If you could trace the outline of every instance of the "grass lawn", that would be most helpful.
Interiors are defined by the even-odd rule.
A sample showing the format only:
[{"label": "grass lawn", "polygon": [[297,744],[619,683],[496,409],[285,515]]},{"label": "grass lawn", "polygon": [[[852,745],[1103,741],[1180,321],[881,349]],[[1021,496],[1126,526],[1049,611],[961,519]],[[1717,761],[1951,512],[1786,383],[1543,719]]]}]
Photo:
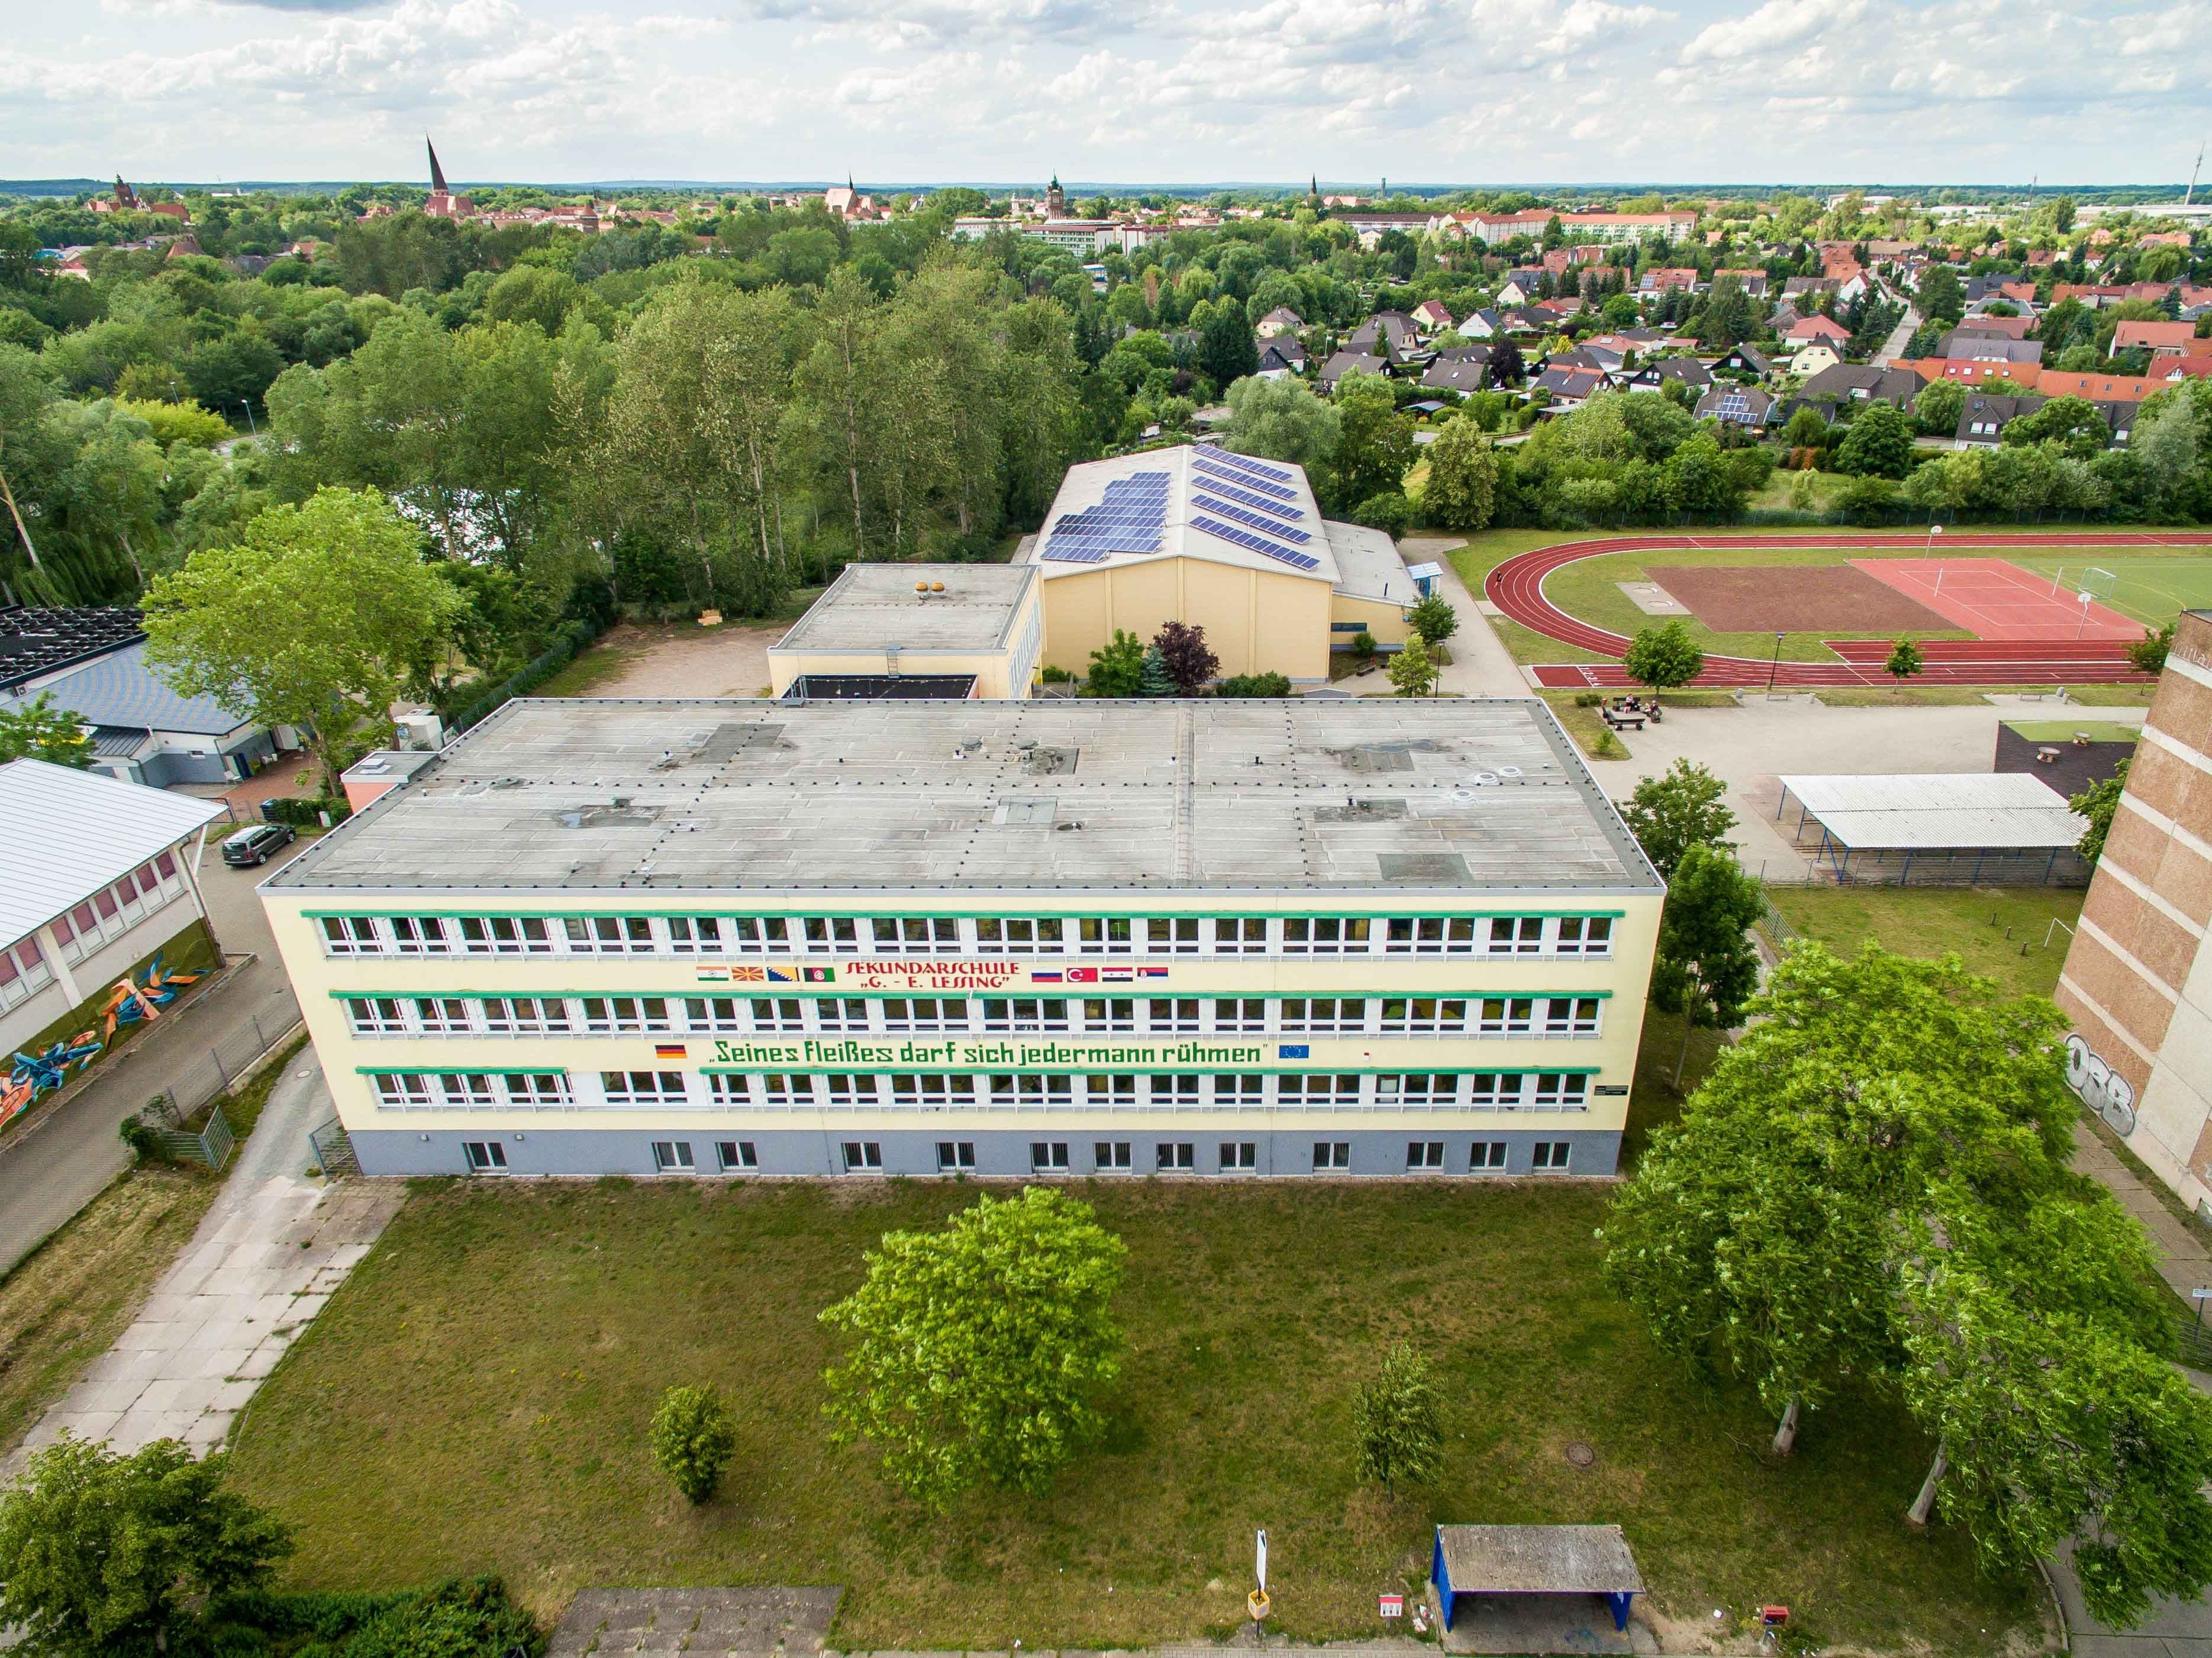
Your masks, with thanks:
[{"label": "grass lawn", "polygon": [[2051,929],[2053,918],[2071,926],[2076,922],[2085,894],[2080,890],[2052,888],[1973,889],[1939,888],[1775,888],[1768,890],[1772,904],[1798,932],[1840,952],[1855,952],[1868,937],[1899,953],[1929,957],[1955,950],[1972,971],[1995,978],[2007,994],[2052,994],[2070,938],[2064,928]]},{"label": "grass lawn", "polygon": [[538,697],[568,697],[589,695],[624,672],[631,664],[644,654],[647,647],[642,645],[615,646],[599,642],[571,660],[542,683],[531,695]]},{"label": "grass lawn", "polygon": [[2011,561],[2027,569],[2054,577],[2065,590],[2078,590],[2081,576],[2092,567],[2109,572],[2115,579],[2111,592],[2100,602],[2150,626],[2163,626],[2184,609],[2212,605],[2212,561],[2202,548],[2178,547],[2167,551],[2131,547],[2107,552],[2082,549],[2081,556],[2067,556],[2074,550],[2052,550],[2040,556],[2024,550]]},{"label": "grass lawn", "polygon": [[[1885,1403],[1849,1401],[1813,1419],[1790,1462],[1766,1455],[1771,1423],[1746,1394],[1705,1390],[1652,1351],[1634,1316],[1597,1278],[1606,1184],[1077,1182],[1132,1251],[1118,1313],[1130,1339],[1108,1441],[1042,1500],[977,1497],[945,1521],[922,1515],[884,1486],[867,1453],[825,1443],[818,1376],[835,1351],[814,1315],[858,1282],[861,1253],[887,1228],[936,1224],[974,1193],[940,1183],[607,1182],[425,1182],[264,1388],[235,1437],[234,1478],[302,1527],[293,1582],[336,1590],[495,1570],[543,1620],[586,1584],[843,1583],[838,1639],[847,1649],[1127,1647],[1228,1631],[1239,1618],[1254,1525],[1267,1527],[1278,1625],[1299,1639],[1377,1636],[1374,1594],[1421,1582],[1437,1521],[1622,1522],[1665,1617],[1708,1631],[1711,1609],[1786,1601],[1806,1638],[1881,1649],[1992,1654],[2038,1637],[2036,1586],[1979,1576],[1966,1536],[1941,1525],[1917,1536],[1900,1521],[1932,1448]],[[1439,1487],[1390,1501],[1354,1479],[1347,1440],[1351,1382],[1399,1336],[1425,1344],[1443,1376],[1449,1468]],[[737,1404],[740,1448],[724,1496],[695,1511],[649,1464],[644,1430],[665,1386],[712,1380]],[[1652,1016],[1631,1113],[1632,1147],[1680,1108],[1669,1084],[1680,1029]],[[1717,1038],[1698,1032],[1689,1075],[1710,1063]],[[1598,1450],[1587,1471],[1565,1460],[1572,1440]]]},{"label": "grass lawn", "polygon": [[206,1169],[147,1165],[132,1169],[107,1187],[87,1207],[0,1279],[0,1450],[12,1449],[44,1412],[124,1331],[158,1277],[187,1242],[221,1187]]},{"label": "grass lawn", "polygon": [[1604,721],[1597,708],[1577,706],[1576,699],[1580,693],[1571,690],[1540,690],[1537,693],[1551,708],[1563,726],[1587,757],[1603,761],[1632,758],[1632,751]]}]

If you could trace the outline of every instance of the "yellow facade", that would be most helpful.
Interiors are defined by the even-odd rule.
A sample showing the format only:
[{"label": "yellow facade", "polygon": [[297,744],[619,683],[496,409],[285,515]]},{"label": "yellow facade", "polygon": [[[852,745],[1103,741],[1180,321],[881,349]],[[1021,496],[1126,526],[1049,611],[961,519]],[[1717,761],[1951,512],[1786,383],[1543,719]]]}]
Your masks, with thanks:
[{"label": "yellow facade", "polygon": [[1330,583],[1318,578],[1254,569],[1200,558],[1169,556],[1051,577],[1045,582],[1045,662],[1079,677],[1087,672],[1091,654],[1108,643],[1117,629],[1148,641],[1170,619],[1202,627],[1225,676],[1277,671],[1294,680],[1327,680],[1332,599]]},{"label": "yellow facade", "polygon": [[1336,593],[1332,595],[1331,616],[1332,637],[1339,647],[1347,646],[1358,631],[1364,629],[1380,647],[1401,647],[1411,635],[1407,609],[1395,603]]}]

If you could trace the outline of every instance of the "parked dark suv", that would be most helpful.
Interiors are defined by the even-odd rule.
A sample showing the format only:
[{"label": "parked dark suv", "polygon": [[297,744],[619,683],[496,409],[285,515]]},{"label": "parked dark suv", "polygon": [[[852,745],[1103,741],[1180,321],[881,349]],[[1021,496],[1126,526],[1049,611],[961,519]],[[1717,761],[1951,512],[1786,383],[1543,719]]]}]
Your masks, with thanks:
[{"label": "parked dark suv", "polygon": [[295,840],[296,831],[289,825],[264,823],[237,830],[222,842],[222,855],[225,864],[236,867],[254,867],[264,863],[275,853]]}]

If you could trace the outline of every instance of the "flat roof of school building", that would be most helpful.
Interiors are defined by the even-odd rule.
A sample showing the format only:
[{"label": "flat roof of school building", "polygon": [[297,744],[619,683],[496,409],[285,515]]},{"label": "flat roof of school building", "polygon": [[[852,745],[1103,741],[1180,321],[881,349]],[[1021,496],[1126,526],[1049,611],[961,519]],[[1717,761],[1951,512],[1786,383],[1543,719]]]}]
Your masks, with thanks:
[{"label": "flat roof of school building", "polygon": [[[1036,567],[1014,565],[860,563],[849,565],[773,649],[818,652],[872,651],[894,647],[921,653],[989,650],[1005,644],[1023,600],[1040,579]],[[917,584],[933,591],[917,592]]]},{"label": "flat roof of school building", "polygon": [[1656,893],[1658,879],[1547,709],[1536,701],[1343,699],[854,702],[702,699],[517,700],[483,721],[412,780],[326,836],[265,884],[270,892],[946,890],[1110,889],[1413,893],[1457,889]]}]

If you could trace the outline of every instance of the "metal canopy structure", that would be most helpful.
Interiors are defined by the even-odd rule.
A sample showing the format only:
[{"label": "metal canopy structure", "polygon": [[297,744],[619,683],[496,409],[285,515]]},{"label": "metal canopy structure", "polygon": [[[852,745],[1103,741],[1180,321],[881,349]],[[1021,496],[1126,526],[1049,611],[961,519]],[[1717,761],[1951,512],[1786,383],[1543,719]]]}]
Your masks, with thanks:
[{"label": "metal canopy structure", "polygon": [[220,804],[109,778],[97,774],[27,758],[0,764],[0,820],[9,825],[11,846],[7,874],[0,882],[0,944],[11,944],[101,891],[118,879],[226,815]]},{"label": "metal canopy structure", "polygon": [[1612,1612],[1617,1630],[1625,1630],[1633,1595],[1645,1592],[1644,1582],[1618,1525],[1554,1526],[1438,1525],[1436,1529],[1431,1571],[1446,1630],[1454,1626],[1459,1597],[1469,1595],[1603,1595]]},{"label": "metal canopy structure", "polygon": [[1932,859],[1947,872],[1971,858],[1976,878],[1993,864],[1999,870],[2032,858],[2044,865],[2043,880],[2055,879],[2062,856],[2069,858],[2089,824],[2057,792],[2033,774],[1995,772],[1967,774],[1808,774],[1784,775],[1777,818],[1782,818],[1793,796],[1801,805],[1796,835],[1802,845],[1808,823],[1820,831],[1814,858],[1847,876],[1855,854],[1878,866],[1899,859],[1899,881],[1907,879],[1916,861]]}]

